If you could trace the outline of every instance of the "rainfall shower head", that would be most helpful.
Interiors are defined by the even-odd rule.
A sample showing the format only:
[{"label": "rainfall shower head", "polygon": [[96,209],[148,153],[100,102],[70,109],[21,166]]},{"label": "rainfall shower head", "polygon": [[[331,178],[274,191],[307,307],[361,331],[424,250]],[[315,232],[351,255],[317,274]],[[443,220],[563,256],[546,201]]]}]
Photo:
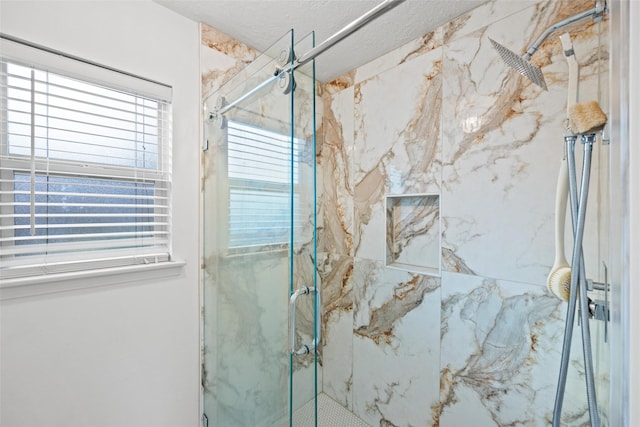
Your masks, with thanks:
[{"label": "rainfall shower head", "polygon": [[505,63],[514,69],[537,85],[541,87],[545,90],[547,90],[546,82],[540,68],[534,65],[525,58],[529,55],[520,56],[492,39],[489,39]]},{"label": "rainfall shower head", "polygon": [[606,10],[606,2],[603,0],[597,0],[594,8],[588,10],[570,17],[554,24],[548,28],[534,41],[525,54],[521,56],[508,49],[490,38],[491,43],[498,52],[506,64],[518,71],[519,73],[528,78],[537,85],[547,90],[546,84],[540,68],[532,64],[529,60],[550,34],[569,25],[592,16],[595,21],[601,20]]}]

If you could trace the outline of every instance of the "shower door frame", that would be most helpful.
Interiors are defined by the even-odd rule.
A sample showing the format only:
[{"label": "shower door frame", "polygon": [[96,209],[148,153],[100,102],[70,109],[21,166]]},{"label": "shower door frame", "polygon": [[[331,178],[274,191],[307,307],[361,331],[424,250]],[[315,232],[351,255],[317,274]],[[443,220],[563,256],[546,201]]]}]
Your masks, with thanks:
[{"label": "shower door frame", "polygon": [[[316,236],[315,87],[314,60],[294,68],[293,35],[292,29],[276,44],[255,60],[228,83],[205,100],[202,176],[202,221],[203,245],[201,291],[201,373],[202,377],[201,410],[203,424],[218,425],[231,422],[243,425],[280,426],[288,420],[287,425],[292,426],[292,416],[295,409],[312,400],[317,416],[318,371],[315,348],[306,355],[293,355],[289,350],[291,333],[296,346],[318,342],[320,298],[318,292],[311,292],[312,298],[298,307],[300,323],[289,331],[289,298],[299,289],[319,290],[316,272]],[[287,244],[267,245],[262,252],[230,252],[228,224],[231,218],[227,207],[220,208],[218,201],[229,200],[230,165],[227,154],[228,134],[225,125],[230,119],[244,121],[248,124],[270,131],[270,127],[278,128],[283,137],[287,133],[290,146],[289,161],[289,238]],[[277,308],[270,304],[249,308],[248,312],[275,310],[277,314],[265,317],[275,318],[279,329],[277,341],[260,337],[260,342],[275,349],[269,360],[281,360],[265,367],[265,355],[255,356],[255,364],[245,364],[251,350],[232,337],[234,325],[241,322],[238,312],[246,311],[236,304],[243,304],[246,296],[278,301]],[[241,390],[231,378],[241,378],[259,363],[263,372],[275,369],[278,377],[285,375],[281,357],[274,359],[276,352],[287,356],[288,382],[265,383],[257,378],[255,383],[267,387],[264,392],[249,389],[251,378],[243,378],[245,392],[235,397],[233,393]],[[242,257],[257,260],[272,268],[275,260],[287,260],[288,268],[277,267],[276,282],[270,282],[279,297],[269,295],[269,290],[250,290],[251,286],[260,288],[259,282],[272,279],[268,271],[255,271],[242,278],[246,272],[233,272],[233,262],[242,265]],[[270,404],[272,410],[258,414],[249,398],[260,392],[259,401],[286,402],[284,406]],[[313,47],[314,37],[312,33],[296,44],[296,49],[306,51]],[[249,315],[254,329],[274,328],[262,324],[260,315]],[[276,100],[275,108],[279,111],[272,117],[269,111],[269,99]],[[226,379],[220,377],[225,370],[230,372],[235,369],[236,373]],[[229,399],[236,400],[236,407],[224,407]],[[272,75],[273,63],[284,72]],[[297,224],[301,217],[311,223]],[[250,327],[249,337],[257,337]],[[305,389],[294,393],[294,388]],[[299,182],[304,174],[304,184]],[[229,321],[223,311],[231,316]],[[231,390],[225,397],[224,390]],[[254,74],[252,66],[259,70]],[[233,363],[241,363],[234,369]],[[209,176],[211,170],[217,175]],[[233,81],[238,77],[241,83]],[[285,49],[282,42],[287,40]]]},{"label": "shower door frame", "polygon": [[640,88],[638,84],[638,72],[640,68],[640,45],[637,40],[640,18],[640,5],[633,1],[623,0],[609,2],[611,19],[610,60],[611,71],[610,84],[612,116],[611,131],[611,196],[609,201],[612,212],[621,212],[620,218],[611,214],[610,235],[612,276],[611,285],[611,342],[610,346],[611,370],[610,406],[612,426],[632,427],[640,424],[640,408],[637,404],[640,399],[640,320],[640,292],[638,288],[640,281],[640,267],[637,261],[640,257],[640,227],[636,218],[640,217],[640,185],[634,184],[640,182],[640,151],[637,147],[640,135],[637,118],[640,111],[637,95]]}]

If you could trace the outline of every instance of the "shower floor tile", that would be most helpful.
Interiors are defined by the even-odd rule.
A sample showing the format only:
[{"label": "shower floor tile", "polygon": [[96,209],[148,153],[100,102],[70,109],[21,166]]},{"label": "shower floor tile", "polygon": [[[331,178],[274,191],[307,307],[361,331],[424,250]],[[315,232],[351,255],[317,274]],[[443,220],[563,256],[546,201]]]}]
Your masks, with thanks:
[{"label": "shower floor tile", "polygon": [[[325,394],[322,393],[318,395],[318,427],[371,427],[369,425]],[[313,401],[310,401],[294,413],[293,418],[293,427],[315,427],[314,420],[314,406]],[[289,427],[288,422],[277,423],[279,427]]]}]

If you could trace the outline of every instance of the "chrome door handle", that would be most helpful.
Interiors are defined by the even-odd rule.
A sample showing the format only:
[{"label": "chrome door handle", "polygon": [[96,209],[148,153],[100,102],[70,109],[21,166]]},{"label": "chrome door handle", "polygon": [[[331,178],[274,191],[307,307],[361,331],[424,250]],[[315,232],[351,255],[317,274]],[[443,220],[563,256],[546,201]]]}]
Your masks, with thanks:
[{"label": "chrome door handle", "polygon": [[[304,286],[293,293],[290,298],[290,352],[294,355],[305,355],[316,349],[319,342],[320,342],[321,330],[320,318],[321,306],[321,299],[319,290],[315,287]],[[299,296],[315,294],[315,337],[311,345],[304,344],[298,349],[295,348],[296,328],[296,303]]]}]

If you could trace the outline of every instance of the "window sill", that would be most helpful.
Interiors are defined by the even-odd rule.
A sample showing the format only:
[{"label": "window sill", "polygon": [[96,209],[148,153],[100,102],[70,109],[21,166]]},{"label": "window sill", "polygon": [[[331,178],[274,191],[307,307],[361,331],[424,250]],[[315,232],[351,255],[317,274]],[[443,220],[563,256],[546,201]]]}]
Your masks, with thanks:
[{"label": "window sill", "polygon": [[106,268],[75,272],[34,276],[30,277],[0,280],[0,300],[5,300],[74,291],[106,286],[123,285],[134,282],[158,280],[179,276],[187,262],[183,261],[172,261],[153,264],[145,264],[120,267]]}]

